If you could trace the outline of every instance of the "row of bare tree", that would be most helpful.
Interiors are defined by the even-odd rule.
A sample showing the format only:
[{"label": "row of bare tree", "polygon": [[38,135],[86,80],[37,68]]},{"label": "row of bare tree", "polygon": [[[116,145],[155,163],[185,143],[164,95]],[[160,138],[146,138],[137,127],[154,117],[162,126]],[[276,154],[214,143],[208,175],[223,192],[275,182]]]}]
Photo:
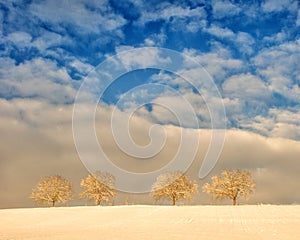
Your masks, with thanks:
[{"label": "row of bare tree", "polygon": [[[208,194],[210,194],[213,199],[223,199],[227,198],[232,200],[233,205],[237,205],[237,197],[242,196],[248,198],[250,194],[254,192],[255,185],[250,172],[239,170],[224,170],[220,176],[213,176],[210,183],[205,183],[202,187],[202,191]],[[166,200],[170,200],[174,206],[178,200],[191,200],[193,195],[198,192],[198,184],[196,181],[190,180],[186,174],[179,172],[170,172],[160,175],[157,179],[157,181],[153,184],[151,194],[155,201]],[[74,193],[71,182],[58,175],[41,178],[37,185],[33,190],[30,197],[33,199],[36,204],[48,204],[54,206],[58,202],[64,203],[74,198]],[[116,193],[115,188],[115,177],[109,173],[97,172],[95,174],[91,174],[81,181],[80,185],[83,191],[79,194],[79,198],[84,198],[90,200],[94,200],[96,205],[99,205],[103,202],[112,204],[113,199]]]}]

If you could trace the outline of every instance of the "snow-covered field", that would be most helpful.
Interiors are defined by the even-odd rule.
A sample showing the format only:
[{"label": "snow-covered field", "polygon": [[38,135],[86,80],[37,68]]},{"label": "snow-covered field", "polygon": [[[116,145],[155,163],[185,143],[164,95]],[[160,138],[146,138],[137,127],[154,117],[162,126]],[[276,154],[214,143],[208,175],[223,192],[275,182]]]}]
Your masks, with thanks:
[{"label": "snow-covered field", "polygon": [[246,206],[147,206],[135,205],[137,206],[93,207],[68,207],[46,208],[22,209],[10,209],[0,210],[0,240],[35,239],[39,240],[47,239],[55,240],[66,239],[70,240],[99,239],[182,239],[223,239],[241,239],[245,240],[261,239],[300,240],[300,206],[278,206],[268,205]]}]

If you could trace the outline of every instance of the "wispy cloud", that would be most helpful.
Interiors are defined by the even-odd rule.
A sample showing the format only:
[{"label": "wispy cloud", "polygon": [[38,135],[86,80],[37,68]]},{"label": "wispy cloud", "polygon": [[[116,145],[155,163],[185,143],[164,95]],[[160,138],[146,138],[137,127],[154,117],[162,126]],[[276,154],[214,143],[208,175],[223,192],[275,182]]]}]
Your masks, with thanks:
[{"label": "wispy cloud", "polygon": [[280,1],[272,0],[266,0],[262,5],[262,7],[263,11],[268,12],[277,12],[289,10],[287,11],[293,11],[297,10],[298,4],[298,2],[294,0],[284,0]]},{"label": "wispy cloud", "polygon": [[296,26],[300,26],[300,10],[298,10],[297,18],[296,22]]},{"label": "wispy cloud", "polygon": [[158,10],[154,12],[143,12],[142,16],[140,17],[139,21],[142,25],[148,22],[160,20],[164,20],[168,22],[173,20],[172,18],[176,19],[177,18],[190,18],[195,17],[204,18],[206,17],[206,13],[203,7],[199,7],[192,9],[188,7],[176,6],[169,4],[164,5],[163,3]]},{"label": "wispy cloud", "polygon": [[27,62],[17,65],[16,66],[13,60],[7,58],[3,58],[0,60],[1,64],[0,73],[2,77],[1,82],[0,93],[2,97],[7,98],[19,97],[42,98],[47,99],[51,102],[60,102],[71,103],[76,93],[76,84],[69,76],[66,69],[58,67],[54,61],[43,59],[36,59],[33,61]]},{"label": "wispy cloud", "polygon": [[229,76],[235,73],[244,71],[244,63],[240,59],[236,59],[232,56],[230,51],[223,46],[217,43],[212,44],[211,51],[207,53],[200,52],[195,49],[185,49],[183,54],[186,54],[194,60],[203,66],[208,73],[213,77],[214,81],[218,84],[222,82]]},{"label": "wispy cloud", "polygon": [[257,77],[250,74],[243,74],[239,75],[236,75],[231,77],[224,82],[222,86],[226,97],[238,98],[241,100],[246,100],[253,99],[251,100],[259,99],[259,101],[263,99],[270,98],[271,94],[266,85],[262,80]]},{"label": "wispy cloud", "polygon": [[250,130],[255,131],[266,136],[272,137],[276,137],[287,138],[298,140],[300,136],[299,132],[300,128],[299,119],[300,113],[299,109],[289,110],[271,108],[266,116],[258,115],[251,121],[241,123],[245,128]]},{"label": "wispy cloud", "polygon": [[279,45],[275,47],[265,49],[260,52],[254,59],[254,64],[256,65],[258,73],[269,83],[270,87],[273,91],[278,93],[290,100],[299,103],[299,98],[300,94],[299,89],[299,73],[298,60],[300,57],[300,39],[296,39],[295,41],[287,42]]},{"label": "wispy cloud", "polygon": [[232,38],[236,35],[233,32],[233,31],[228,28],[224,28],[214,25],[212,25],[212,26],[206,29],[205,31],[206,31],[212,35],[222,38]]},{"label": "wispy cloud", "polygon": [[48,1],[44,3],[34,3],[30,5],[30,12],[46,23],[47,23],[54,27],[59,26],[63,28],[73,27],[73,31],[77,31],[77,34],[92,33],[100,33],[104,31],[115,31],[126,23],[126,21],[122,16],[114,14],[112,10],[108,8],[108,5],[106,1],[101,1],[101,4],[91,1],[88,3],[84,1]]},{"label": "wispy cloud", "polygon": [[213,6],[213,10],[214,18],[219,19],[221,19],[225,17],[231,17],[237,15],[241,12],[241,8],[238,6],[230,2],[231,1],[214,1]]},{"label": "wispy cloud", "polygon": [[167,56],[161,55],[160,51],[158,49],[154,48],[148,48],[144,49],[141,53],[141,55],[137,56],[132,50],[135,48],[128,46],[121,46],[116,48],[116,53],[118,54],[122,52],[123,54],[118,55],[118,59],[119,58],[121,62],[125,67],[134,66],[138,68],[143,68],[146,66],[150,65],[163,64],[170,63],[171,59]]}]

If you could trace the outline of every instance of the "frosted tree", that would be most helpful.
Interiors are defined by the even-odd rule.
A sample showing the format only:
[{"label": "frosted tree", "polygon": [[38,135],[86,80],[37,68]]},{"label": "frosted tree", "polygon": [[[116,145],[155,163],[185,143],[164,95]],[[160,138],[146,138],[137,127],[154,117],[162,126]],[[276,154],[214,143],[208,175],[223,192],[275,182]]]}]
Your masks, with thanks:
[{"label": "frosted tree", "polygon": [[237,199],[240,195],[248,199],[249,195],[253,193],[255,188],[255,184],[250,172],[246,171],[236,170],[224,170],[220,176],[213,176],[211,179],[211,183],[205,183],[202,188],[203,192],[205,192],[212,195],[213,198],[219,199],[223,199],[227,198],[232,199],[233,205],[237,205]]},{"label": "frosted tree", "polygon": [[73,197],[73,192],[71,184],[69,181],[58,175],[54,175],[56,176],[50,176],[41,178],[37,185],[32,191],[30,198],[32,198],[36,204],[48,204],[53,206],[54,207],[56,202],[59,202],[64,203],[72,199]]},{"label": "frosted tree", "polygon": [[196,181],[192,181],[188,179],[187,175],[184,174],[180,172],[169,172],[158,176],[157,181],[153,184],[151,194],[153,198],[157,201],[163,199],[170,200],[172,201],[172,205],[175,205],[177,200],[191,200],[193,194],[197,193],[198,189],[198,185]]},{"label": "frosted tree", "polygon": [[112,201],[115,195],[115,189],[114,191],[115,183],[115,177],[109,173],[103,172],[96,172],[96,173],[88,175],[86,178],[81,181],[80,186],[81,186],[83,190],[78,197],[83,198],[91,199],[95,200],[96,206],[100,205],[102,201],[112,203]]}]

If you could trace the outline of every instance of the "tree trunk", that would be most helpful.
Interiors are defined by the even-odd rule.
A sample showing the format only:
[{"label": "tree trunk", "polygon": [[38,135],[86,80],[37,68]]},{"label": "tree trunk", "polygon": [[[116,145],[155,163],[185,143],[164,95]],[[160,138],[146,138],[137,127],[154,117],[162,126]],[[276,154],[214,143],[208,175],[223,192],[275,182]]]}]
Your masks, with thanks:
[{"label": "tree trunk", "polygon": [[97,206],[100,206],[101,202],[101,200],[97,200],[97,204],[96,202]]},{"label": "tree trunk", "polygon": [[55,205],[55,201],[52,201],[52,207],[56,206]]},{"label": "tree trunk", "polygon": [[176,203],[175,196],[172,196],[172,205],[174,206]]},{"label": "tree trunk", "polygon": [[237,197],[234,197],[233,200],[233,205],[237,205]]}]

